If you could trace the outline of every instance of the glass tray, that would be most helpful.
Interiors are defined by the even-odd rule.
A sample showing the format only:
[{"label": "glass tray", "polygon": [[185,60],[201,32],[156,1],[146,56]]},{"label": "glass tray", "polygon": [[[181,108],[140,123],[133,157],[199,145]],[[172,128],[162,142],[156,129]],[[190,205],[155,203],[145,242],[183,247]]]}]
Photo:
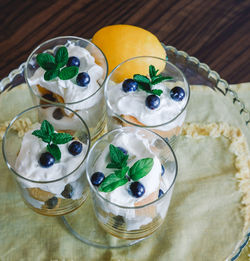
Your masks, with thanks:
[{"label": "glass tray", "polygon": [[[185,75],[190,85],[203,85],[222,97],[224,95],[225,104],[234,115],[235,120],[234,124],[238,126],[245,135],[249,136],[250,118],[250,113],[245,106],[244,102],[240,100],[237,93],[229,87],[228,83],[219,76],[216,72],[211,70],[206,64],[201,63],[195,57],[191,57],[185,52],[176,50],[174,47],[163,45],[167,53],[168,60],[177,66]],[[67,229],[77,238],[83,242],[91,246],[110,249],[127,247],[138,243],[145,239],[137,240],[125,240],[119,239],[108,234],[101,229],[100,228],[95,218],[89,197],[82,207],[77,210],[76,211],[61,218],[61,220]],[[9,75],[0,82],[0,98],[7,97],[10,95],[10,91],[21,84],[25,83],[24,76],[24,63],[17,69],[12,71]],[[228,253],[227,260],[236,260],[240,255],[243,249],[247,245],[250,234],[249,229],[248,232],[241,237],[240,240],[236,240],[232,251]],[[160,233],[164,233],[167,224],[163,223],[163,229],[161,229],[151,236],[150,239],[159,237]],[[8,112],[9,120],[16,115],[15,107],[12,107]],[[84,227],[80,225],[85,222],[85,219],[92,219],[93,221],[88,228]],[[25,110],[25,101],[23,104]]]}]

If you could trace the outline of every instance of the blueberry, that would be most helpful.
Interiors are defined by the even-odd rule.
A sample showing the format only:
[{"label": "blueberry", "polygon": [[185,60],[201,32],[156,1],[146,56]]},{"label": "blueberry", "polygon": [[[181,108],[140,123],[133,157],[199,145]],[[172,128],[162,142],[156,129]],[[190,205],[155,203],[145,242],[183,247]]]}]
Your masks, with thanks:
[{"label": "blueberry", "polygon": [[153,110],[154,109],[158,108],[160,104],[160,98],[158,96],[154,95],[149,95],[148,97],[147,95],[146,101],[146,105],[148,108]]},{"label": "blueberry", "polygon": [[172,90],[171,88],[170,94],[171,98],[176,101],[181,101],[185,96],[185,92],[181,87],[178,86],[174,87]]},{"label": "blueberry", "polygon": [[91,178],[91,182],[94,186],[98,186],[102,183],[105,178],[104,174],[101,172],[94,172],[96,173],[92,174]]},{"label": "blueberry", "polygon": [[63,112],[61,108],[56,108],[58,109],[55,109],[52,115],[53,115],[54,119],[59,120],[63,118],[64,116]]},{"label": "blueberry", "polygon": [[165,169],[163,165],[161,163],[161,176],[163,176],[165,172]]},{"label": "blueberry", "polygon": [[73,155],[74,156],[75,156],[81,153],[82,151],[82,143],[77,141],[73,141],[69,146],[68,149],[69,153]]},{"label": "blueberry", "polygon": [[42,96],[42,97],[47,100],[54,102],[56,102],[56,98],[51,94],[49,93],[47,93]]},{"label": "blueberry", "polygon": [[137,198],[142,197],[145,192],[145,188],[141,183],[136,181],[137,182],[133,182],[131,183],[129,189],[130,187],[130,191],[132,195],[133,196]]},{"label": "blueberry", "polygon": [[73,192],[73,186],[72,188],[71,184],[67,184],[64,188],[63,192],[60,194],[65,198],[72,198]]},{"label": "blueberry", "polygon": [[55,162],[55,158],[53,157],[51,153],[47,152],[43,153],[42,153],[40,157],[39,162],[42,167],[47,168],[51,167],[54,163]]},{"label": "blueberry", "polygon": [[58,203],[58,198],[57,197],[53,197],[51,198],[45,202],[46,205],[48,209],[52,209],[55,208]]},{"label": "blueberry", "polygon": [[138,83],[132,79],[127,79],[123,82],[122,87],[123,91],[126,92],[131,92],[136,91],[138,87]]},{"label": "blueberry", "polygon": [[159,189],[158,198],[160,198],[164,193],[162,189]]},{"label": "blueberry", "polygon": [[88,85],[90,81],[90,77],[88,73],[84,72],[80,73],[79,73],[76,79],[77,85],[81,86],[83,87]]},{"label": "blueberry", "polygon": [[121,147],[116,147],[126,155],[128,154],[128,151]]},{"label": "blueberry", "polygon": [[68,68],[70,66],[74,66],[79,67],[80,66],[80,62],[79,58],[75,57],[76,56],[73,56],[69,57],[67,64]]}]

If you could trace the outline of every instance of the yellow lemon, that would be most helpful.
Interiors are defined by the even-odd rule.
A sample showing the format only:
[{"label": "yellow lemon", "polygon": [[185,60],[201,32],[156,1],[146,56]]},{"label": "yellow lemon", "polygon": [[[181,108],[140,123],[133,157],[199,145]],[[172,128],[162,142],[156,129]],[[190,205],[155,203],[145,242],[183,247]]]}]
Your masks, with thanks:
[{"label": "yellow lemon", "polygon": [[[129,25],[113,25],[104,27],[95,33],[91,41],[98,46],[102,50],[106,57],[108,62],[109,69],[109,73],[118,65],[127,59],[139,56],[153,56],[161,58],[165,60],[166,58],[166,53],[160,42],[157,37],[150,32],[144,29],[135,26]],[[154,65],[159,71],[162,71],[165,65],[161,60],[151,59],[140,59],[140,60],[125,64],[121,66],[114,80],[118,81],[122,81],[126,78],[132,78],[134,74],[148,75],[149,65]]]}]

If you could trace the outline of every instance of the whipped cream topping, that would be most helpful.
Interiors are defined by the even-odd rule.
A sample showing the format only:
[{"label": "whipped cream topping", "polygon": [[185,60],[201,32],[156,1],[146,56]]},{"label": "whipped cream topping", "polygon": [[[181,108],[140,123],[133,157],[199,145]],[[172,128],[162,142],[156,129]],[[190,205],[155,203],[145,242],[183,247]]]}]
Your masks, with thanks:
[{"label": "whipped cream topping", "polygon": [[[44,168],[40,166],[39,161],[40,155],[44,152],[46,152],[46,148],[47,144],[37,137],[32,134],[33,130],[40,128],[41,124],[35,124],[31,130],[25,133],[22,142],[20,150],[15,163],[15,171],[25,178],[36,181],[42,181],[44,182],[52,180],[59,179],[70,173],[78,167],[82,161],[85,155],[88,147],[84,144],[82,144],[83,148],[81,153],[75,156],[71,155],[68,151],[68,147],[73,141],[69,142],[66,144],[58,144],[61,152],[61,158],[59,162],[55,162],[52,166],[48,168]],[[61,193],[63,191],[66,184],[71,183],[73,186],[75,182],[80,176],[83,170],[77,171],[69,176],[57,182],[48,183],[46,184],[29,182],[19,178],[20,183],[26,188],[30,188],[37,187],[41,189],[52,193],[62,198]],[[72,199],[75,199],[80,197],[82,193],[82,189],[77,188],[74,193]],[[75,187],[79,187],[79,184],[75,184]]]},{"label": "whipped cream topping", "polygon": [[[111,142],[115,146],[122,147],[128,151],[129,158],[128,161],[128,166],[130,167],[137,161],[143,158],[153,158],[154,163],[152,168],[150,172],[145,176],[138,181],[142,183],[145,188],[145,192],[143,196],[139,198],[136,198],[129,194],[129,187],[132,181],[128,182],[124,185],[117,188],[111,192],[105,193],[99,192],[103,197],[107,199],[111,202],[122,206],[129,207],[134,207],[135,203],[139,203],[145,199],[152,193],[156,192],[157,196],[160,187],[161,177],[161,162],[154,154],[151,150],[149,140],[143,139],[135,133],[122,133],[117,135],[117,137]],[[96,162],[95,167],[95,171],[103,172],[105,176],[109,175],[113,170],[105,168],[110,161],[109,152],[109,146],[107,146],[101,155]]]},{"label": "whipped cream topping", "polygon": [[[160,106],[156,109],[152,110],[148,108],[145,104],[146,98],[149,94],[139,89],[134,92],[124,92],[122,88],[122,83],[116,84],[111,81],[107,89],[107,96],[113,112],[119,115],[130,115],[136,118],[138,121],[147,126],[153,126],[163,124],[168,122],[175,118],[182,110],[186,104],[187,100],[186,95],[183,100],[178,102],[171,99],[170,95],[170,91],[174,86],[178,86],[178,82],[174,83],[166,82],[162,82],[153,86],[152,89],[161,89],[163,92],[160,97]],[[162,130],[169,130],[177,126],[181,126],[185,118],[186,112],[184,112],[174,121],[156,128]]]},{"label": "whipped cream topping", "polygon": [[[80,62],[79,73],[83,72],[87,72],[90,77],[90,82],[87,87],[82,87],[76,84],[76,76],[72,79],[66,80],[62,80],[58,77],[52,80],[48,81],[44,80],[44,76],[45,70],[40,67],[36,70],[33,76],[28,80],[31,87],[39,85],[48,90],[62,97],[65,103],[69,103],[76,102],[86,99],[96,92],[99,88],[104,79],[104,73],[103,68],[95,63],[95,59],[88,50],[84,48],[79,46],[75,46],[73,43],[69,42],[70,43],[66,46],[68,51],[69,56],[75,56],[79,58]],[[68,105],[71,109],[76,110],[86,109],[92,106],[97,103],[99,99],[101,99],[102,95],[97,95],[95,98],[74,104]]]}]

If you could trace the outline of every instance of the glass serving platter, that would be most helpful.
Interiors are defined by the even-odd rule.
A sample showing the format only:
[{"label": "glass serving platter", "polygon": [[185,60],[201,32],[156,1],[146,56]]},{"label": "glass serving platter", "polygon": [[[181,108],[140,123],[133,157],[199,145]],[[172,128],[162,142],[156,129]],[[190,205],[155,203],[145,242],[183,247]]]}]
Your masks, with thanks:
[{"label": "glass serving platter", "polygon": [[[205,64],[201,63],[195,57],[191,57],[186,53],[171,46],[167,46],[163,45],[167,53],[167,59],[178,67],[185,75],[190,85],[198,85],[203,88],[217,99],[219,103],[229,111],[233,119],[231,123],[241,129],[248,141],[249,147],[250,135],[249,131],[250,127],[250,113],[247,109],[243,101],[239,99],[238,95],[228,84],[225,80],[221,79],[219,75]],[[168,216],[160,229],[149,238],[137,240],[124,240],[111,236],[101,229],[95,218],[92,207],[90,196],[83,206],[74,212],[62,217],[58,219],[58,223],[62,222],[63,226],[78,239],[88,245],[99,248],[106,249],[118,249],[134,245],[141,242],[143,248],[144,242],[155,242],[158,238],[162,238],[167,233],[171,233],[171,229],[168,224]],[[27,89],[23,83],[25,83],[24,76],[24,62],[18,69],[14,70],[5,78],[0,83],[0,105],[2,101],[10,101],[13,90],[22,86],[22,92],[28,94]],[[239,232],[237,237],[228,247],[226,256],[222,256],[217,260],[236,260],[239,256],[248,242],[250,234],[249,228],[243,232],[243,229],[239,228]],[[18,106],[10,106],[4,108],[4,115],[0,116],[0,124],[5,121],[14,117],[19,112],[32,104],[30,98],[20,97]],[[178,198],[178,194],[174,194],[170,210],[170,218],[175,216],[174,207],[175,198]],[[218,110],[218,121],[220,121],[223,117]],[[204,118],[200,117],[198,121],[202,122]],[[179,244],[174,241],[173,244]],[[89,224],[85,226],[83,224]]]}]

